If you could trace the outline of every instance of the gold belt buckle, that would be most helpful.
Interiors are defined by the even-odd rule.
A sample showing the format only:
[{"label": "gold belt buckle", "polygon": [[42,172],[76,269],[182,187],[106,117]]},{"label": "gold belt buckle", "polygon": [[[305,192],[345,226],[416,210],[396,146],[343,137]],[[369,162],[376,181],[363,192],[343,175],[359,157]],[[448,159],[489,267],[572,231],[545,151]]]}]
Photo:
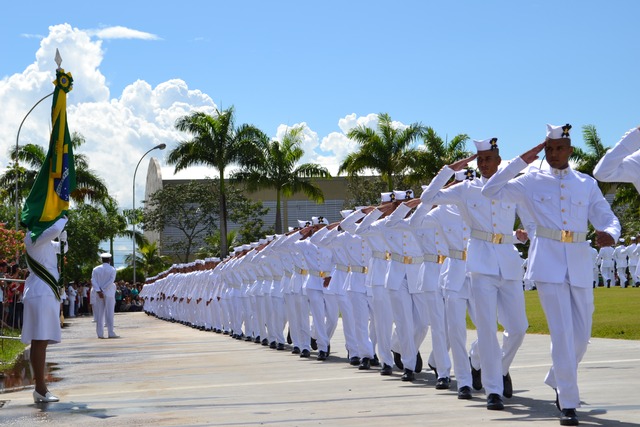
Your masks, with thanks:
[{"label": "gold belt buckle", "polygon": [[322,271],[319,272],[319,277],[322,278],[324,278],[326,276],[326,272]]},{"label": "gold belt buckle", "polygon": [[573,243],[573,232],[571,231],[565,230],[561,230],[561,242],[568,243]]},{"label": "gold belt buckle", "polygon": [[391,253],[389,252],[385,252],[385,257],[384,259],[388,261],[392,260],[391,259]]},{"label": "gold belt buckle", "polygon": [[403,263],[406,264],[412,264],[413,259],[412,258],[411,256],[404,256],[403,259]]},{"label": "gold belt buckle", "polygon": [[363,274],[367,274],[368,272],[368,267],[364,266],[365,267],[359,267],[359,271]]},{"label": "gold belt buckle", "polygon": [[437,263],[439,264],[443,264],[444,260],[445,262],[446,256],[442,255],[438,255],[437,259]]},{"label": "gold belt buckle", "polygon": [[503,241],[504,234],[493,234],[492,237],[492,243],[495,244],[501,244]]},{"label": "gold belt buckle", "polygon": [[300,274],[302,275],[306,275],[308,274],[308,270],[304,269],[300,269]]},{"label": "gold belt buckle", "polygon": [[465,249],[463,252],[462,250],[462,255],[461,259],[464,261],[466,261],[467,257],[467,252]]}]

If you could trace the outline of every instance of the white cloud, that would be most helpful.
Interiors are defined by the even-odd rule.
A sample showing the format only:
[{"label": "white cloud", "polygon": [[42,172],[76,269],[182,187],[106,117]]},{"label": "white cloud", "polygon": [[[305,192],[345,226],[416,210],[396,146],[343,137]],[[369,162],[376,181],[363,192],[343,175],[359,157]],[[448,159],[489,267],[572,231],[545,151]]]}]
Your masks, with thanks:
[{"label": "white cloud", "polygon": [[101,39],[130,39],[153,40],[160,40],[160,37],[154,34],[149,33],[120,26],[115,26],[111,27],[107,27],[99,29],[90,30],[86,30],[87,33]]},{"label": "white cloud", "polygon": [[[87,141],[78,151],[87,155],[92,169],[105,180],[110,192],[118,201],[121,207],[131,207],[133,175],[137,163],[146,151],[161,143],[167,143],[166,151],[156,150],[148,154],[140,164],[136,177],[136,202],[143,199],[147,167],[151,157],[159,158],[164,179],[184,179],[218,177],[215,169],[203,167],[192,167],[173,176],[173,167],[166,164],[164,158],[177,142],[189,137],[175,130],[175,123],[178,118],[195,111],[202,111],[212,114],[216,107],[212,96],[196,89],[190,89],[184,80],[174,79],[163,82],[154,87],[144,80],[137,80],[126,86],[120,94],[111,94],[100,68],[105,58],[101,40],[96,37],[115,37],[115,33],[95,33],[74,28],[67,23],[49,27],[49,34],[42,39],[34,61],[22,71],[0,79],[0,104],[12,106],[0,116],[0,172],[9,164],[7,153],[14,145],[19,124],[37,101],[53,90],[55,49],[58,48],[63,59],[62,67],[74,75],[74,87],[68,98],[68,113],[70,130],[80,132]],[[306,154],[301,161],[321,164],[335,175],[344,156],[356,146],[346,136],[347,131],[360,124],[376,128],[377,114],[370,114],[359,117],[351,113],[337,122],[340,131],[321,137],[304,122],[291,126],[279,125],[274,138],[281,139],[285,131],[294,126],[304,126],[302,146]],[[20,134],[20,144],[34,143],[45,147],[48,143],[50,128],[50,97],[35,108],[24,124]]]}]

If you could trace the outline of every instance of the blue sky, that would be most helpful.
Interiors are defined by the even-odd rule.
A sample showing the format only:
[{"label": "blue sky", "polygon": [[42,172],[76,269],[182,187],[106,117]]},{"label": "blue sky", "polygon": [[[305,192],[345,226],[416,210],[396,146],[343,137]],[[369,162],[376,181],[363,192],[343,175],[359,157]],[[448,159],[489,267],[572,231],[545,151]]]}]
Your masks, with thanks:
[{"label": "blue sky", "polygon": [[[52,89],[55,47],[59,47],[63,60],[62,67],[74,74],[75,86],[69,97],[69,125],[88,138],[82,151],[89,155],[92,167],[105,179],[123,208],[131,205],[132,171],[143,152],[163,141],[171,150],[182,137],[173,127],[176,118],[195,109],[210,111],[215,107],[236,107],[237,123],[252,123],[276,139],[290,126],[305,124],[304,161],[320,162],[334,172],[345,154],[355,147],[344,135],[355,124],[375,125],[375,113],[386,112],[401,125],[417,122],[433,127],[442,137],[465,133],[476,140],[497,136],[504,160],[517,155],[544,139],[546,124],[572,123],[574,145],[581,146],[580,128],[586,124],[596,125],[605,145],[613,145],[626,130],[640,124],[637,104],[640,45],[637,33],[640,1],[447,1],[350,1],[297,2],[291,1],[185,1],[177,4],[146,1],[81,2],[72,0],[63,3],[31,2],[29,7],[14,1],[4,5],[0,20],[0,100],[8,109],[0,118],[0,171],[8,164],[7,152],[15,142],[18,125],[31,106]],[[20,143],[47,143],[49,104],[36,108],[22,130]],[[142,163],[137,175],[136,200],[142,200],[147,162]],[[215,171],[199,168],[180,175],[184,177],[216,176]],[[161,160],[164,178],[170,178],[172,169]]]}]

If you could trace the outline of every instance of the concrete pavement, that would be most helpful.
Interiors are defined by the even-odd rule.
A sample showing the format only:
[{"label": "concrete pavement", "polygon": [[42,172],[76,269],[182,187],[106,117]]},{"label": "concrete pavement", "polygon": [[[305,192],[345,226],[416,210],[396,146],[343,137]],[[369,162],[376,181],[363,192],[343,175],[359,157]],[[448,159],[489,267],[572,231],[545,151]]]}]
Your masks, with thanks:
[{"label": "concrete pavement", "polygon": [[[98,340],[90,317],[67,319],[62,343],[49,347],[48,362],[55,363],[58,381],[50,384],[50,389],[62,399],[58,404],[34,405],[32,398],[32,389],[0,395],[0,426],[249,426],[253,425],[298,426],[324,425],[329,426],[479,426],[496,425],[557,426],[559,413],[553,402],[555,394],[542,382],[550,363],[548,335],[527,335],[510,371],[514,386],[514,398],[505,399],[505,411],[486,411],[484,392],[475,392],[472,401],[457,400],[454,380],[450,391],[435,390],[435,376],[430,372],[421,372],[414,383],[400,382],[401,372],[396,370],[392,377],[381,377],[377,368],[362,372],[348,364],[340,323],[332,341],[332,354],[327,362],[316,362],[314,352],[311,359],[302,359],[288,351],[278,351],[256,344],[232,339],[224,335],[200,331],[179,324],[162,321],[142,313],[117,313],[115,330],[122,338]],[[637,394],[640,381],[640,341],[593,339],[579,372],[583,407],[577,411],[582,425],[601,426],[640,426],[640,401]],[[422,355],[429,355],[430,338],[429,334],[421,349]],[[470,331],[470,339],[475,338],[475,331]]]}]

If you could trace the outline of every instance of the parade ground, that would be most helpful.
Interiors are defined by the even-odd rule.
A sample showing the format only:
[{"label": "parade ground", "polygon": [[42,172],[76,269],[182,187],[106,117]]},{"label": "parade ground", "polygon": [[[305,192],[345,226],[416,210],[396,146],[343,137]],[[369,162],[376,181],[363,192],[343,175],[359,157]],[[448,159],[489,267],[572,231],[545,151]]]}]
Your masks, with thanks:
[{"label": "parade ground", "polygon": [[[364,372],[348,364],[340,323],[331,343],[331,355],[326,362],[318,362],[313,351],[311,359],[303,359],[287,351],[279,351],[257,344],[160,320],[142,313],[116,313],[116,331],[121,338],[97,339],[91,317],[66,319],[62,343],[49,347],[47,362],[52,364],[50,390],[60,398],[60,403],[33,404],[32,388],[0,395],[0,426],[247,426],[259,425],[290,426],[558,426],[559,413],[554,404],[555,393],[542,382],[550,365],[549,336],[527,335],[510,371],[514,389],[514,397],[505,400],[505,411],[487,411],[484,392],[474,392],[473,400],[457,400],[455,379],[450,390],[435,390],[435,377],[431,371],[422,371],[413,383],[401,382],[399,369],[390,377],[379,376],[379,367]],[[579,381],[583,403],[578,412],[580,423],[585,426],[640,426],[640,341],[593,339],[579,370]],[[421,349],[423,355],[429,355],[430,339],[429,334]],[[475,331],[470,331],[470,339],[475,338]]]}]

